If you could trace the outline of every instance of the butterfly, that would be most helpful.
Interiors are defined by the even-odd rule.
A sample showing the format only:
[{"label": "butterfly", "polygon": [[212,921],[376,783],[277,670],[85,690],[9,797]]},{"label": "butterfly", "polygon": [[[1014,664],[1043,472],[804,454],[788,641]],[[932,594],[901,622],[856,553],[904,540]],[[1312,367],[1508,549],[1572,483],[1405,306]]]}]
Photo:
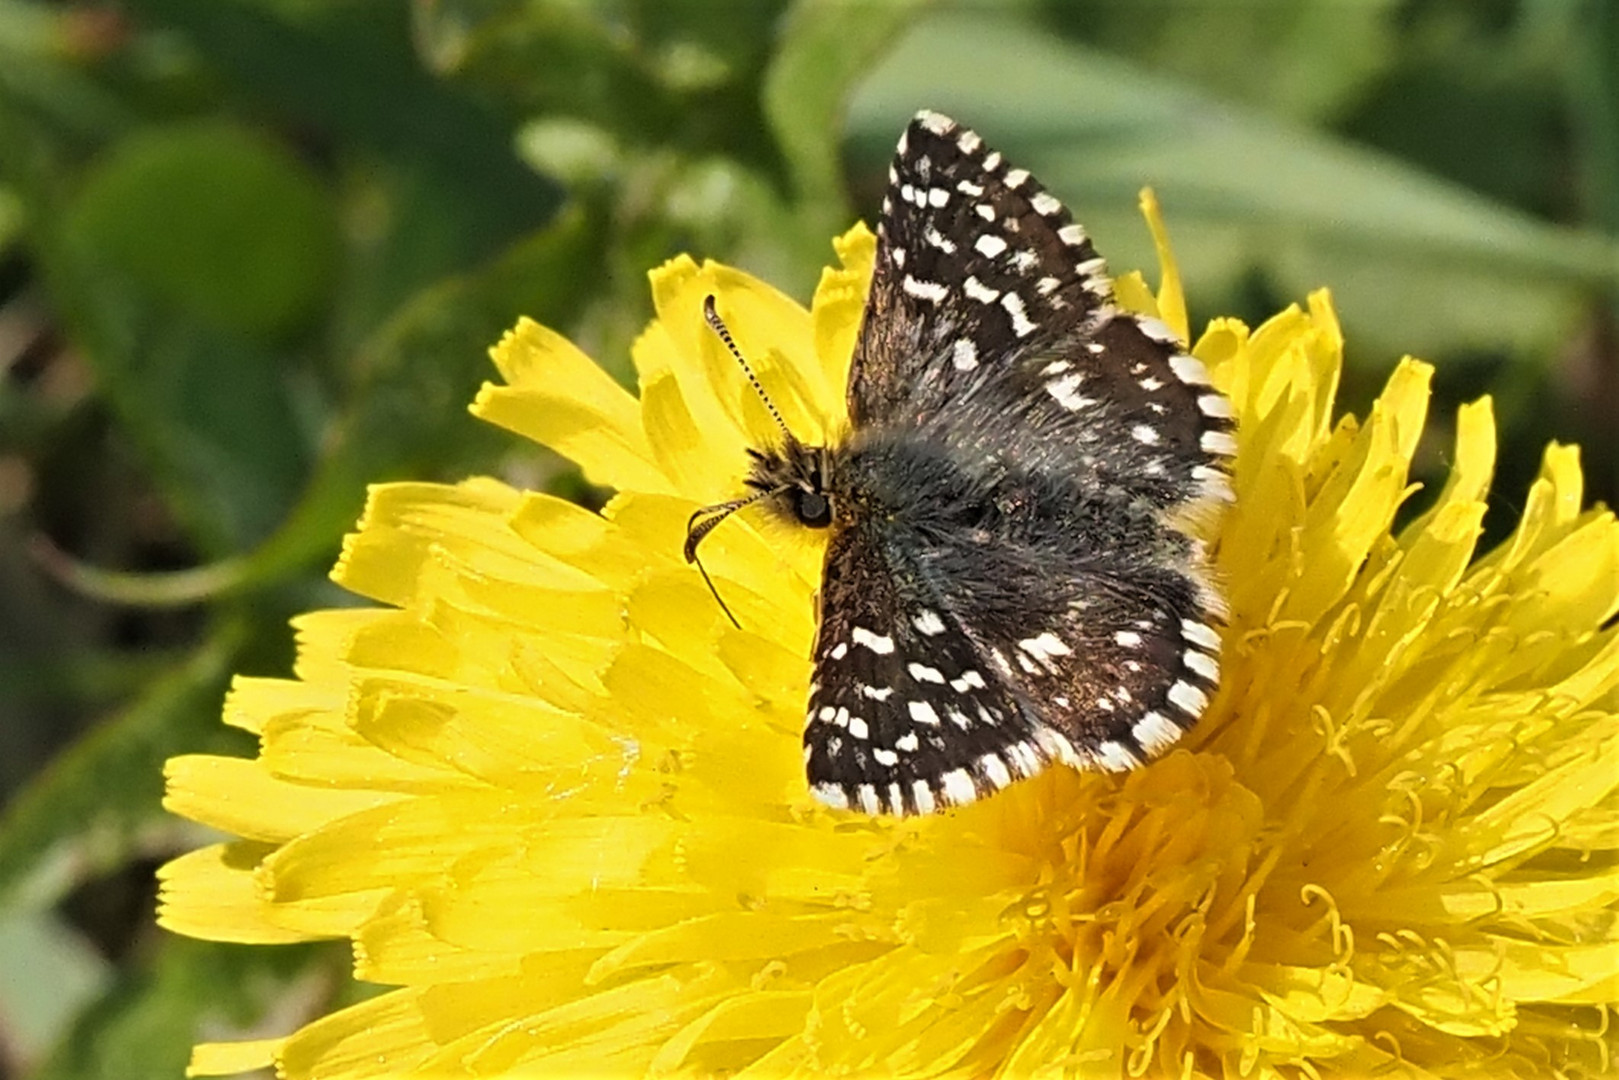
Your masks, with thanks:
[{"label": "butterfly", "polygon": [[[874,274],[849,375],[849,432],[834,445],[806,446],[780,420],[781,444],[752,451],[747,495],[693,515],[685,548],[692,562],[702,537],[733,511],[757,503],[799,527],[828,530],[804,744],[809,790],[830,807],[876,814],[922,814],[971,802],[1058,763],[1080,769],[1127,770],[1164,751],[1203,714],[1218,683],[1224,601],[1192,521],[1234,496],[1227,471],[1236,450],[1231,406],[1165,323],[1118,307],[1104,261],[1058,199],[953,119],[924,110],[899,140],[878,228]],[[708,320],[737,353],[710,298]]]}]

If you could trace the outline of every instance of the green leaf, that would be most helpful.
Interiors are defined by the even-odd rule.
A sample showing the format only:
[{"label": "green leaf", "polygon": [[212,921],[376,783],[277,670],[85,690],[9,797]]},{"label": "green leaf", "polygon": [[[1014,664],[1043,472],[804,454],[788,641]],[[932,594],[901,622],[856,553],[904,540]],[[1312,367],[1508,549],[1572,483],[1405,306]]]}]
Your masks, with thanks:
[{"label": "green leaf", "polygon": [[515,236],[542,225],[556,213],[561,194],[555,184],[524,167],[512,149],[512,120],[493,107],[493,95],[481,99],[424,69],[410,22],[410,4],[263,2],[244,0],[130,0],[128,6],[142,22],[161,27],[203,56],[231,98],[254,115],[266,112],[318,132],[360,165],[370,154],[431,173],[433,184],[451,194],[446,203],[465,239],[458,268],[495,256]]},{"label": "green leaf", "polygon": [[101,200],[68,203],[74,184],[67,153],[46,130],[0,94],[0,174],[25,205],[31,252],[58,319],[96,374],[99,387],[143,456],[174,512],[200,547],[214,553],[240,549],[270,531],[302,484],[309,455],[308,437],[293,406],[295,352],[276,348],[256,336],[196,317],[105,250],[129,242]]},{"label": "green leaf", "polygon": [[262,335],[293,327],[313,315],[329,289],[338,248],[335,216],[324,189],[308,169],[274,144],[237,127],[212,124],[147,130],[122,141],[86,180],[71,213],[78,239],[105,264],[189,315],[220,327]]},{"label": "green leaf", "polygon": [[163,761],[175,754],[224,744],[229,734],[218,722],[220,703],[244,633],[241,627],[227,627],[201,648],[186,665],[155,681],[141,699],[82,738],[16,793],[0,818],[0,907],[13,900],[37,905],[54,899],[71,881],[70,874],[84,874],[95,867],[115,865],[127,857],[140,830],[166,819],[160,807]]},{"label": "green leaf", "polygon": [[797,0],[785,18],[778,49],[765,76],[763,95],[766,116],[791,173],[794,187],[802,207],[806,234],[825,238],[847,224],[839,139],[843,115],[852,87],[922,7],[926,0]]},{"label": "green leaf", "polygon": [[1247,4],[1203,4],[1151,0],[1129,5],[1091,0],[1051,6],[1052,16],[1083,41],[1207,89],[1220,97],[1300,120],[1331,117],[1386,68],[1395,55],[1394,40],[1402,28],[1399,19],[1402,0],[1359,0],[1349,3]]},{"label": "green leaf", "polygon": [[348,959],[346,950],[328,945],[278,947],[231,946],[169,937],[150,963],[122,968],[115,984],[80,1016],[30,1080],[176,1080],[183,1075],[194,1042],[215,1039],[251,1038],[286,1033],[298,1021],[283,1017],[269,1033],[257,1029],[269,1012],[300,997],[319,1009],[319,988],[343,981]]},{"label": "green leaf", "polygon": [[20,910],[0,914],[0,1010],[7,1047],[17,1060],[34,1061],[53,1045],[78,1011],[103,990],[112,975],[107,964],[87,943],[47,910]]},{"label": "green leaf", "polygon": [[22,230],[24,218],[24,211],[22,203],[12,191],[0,187],[0,256],[8,253],[16,242]]},{"label": "green leaf", "polygon": [[1315,286],[1330,285],[1360,355],[1445,350],[1477,345],[1544,346],[1559,335],[1582,287],[1619,279],[1619,249],[1601,234],[1551,226],[1379,155],[1240,109],[1232,108],[1086,48],[1062,44],[1029,28],[962,10],[940,10],[919,23],[862,87],[851,109],[851,135],[867,163],[885,159],[908,116],[919,106],[942,107],[973,126],[1068,200],[1118,268],[1154,266],[1151,247],[1134,205],[1141,185],[1156,187],[1193,298],[1229,300],[1256,270],[1270,277],[1285,296],[1300,297]]},{"label": "green leaf", "polygon": [[272,578],[328,550],[356,520],[367,484],[395,478],[451,477],[475,462],[487,462],[501,437],[466,412],[482,382],[494,374],[487,352],[522,314],[555,326],[572,319],[602,279],[602,226],[577,208],[521,242],[482,272],[451,278],[422,291],[363,345],[357,360],[363,378],[352,394],[352,407],[337,426],[319,468],[292,514],[270,540],[248,557],[241,577],[245,582]]},{"label": "green leaf", "polygon": [[[43,654],[15,651],[0,657],[0,702],[14,709],[51,703],[98,705],[131,696],[143,684],[171,669],[183,658],[173,650],[147,648],[137,652],[84,648],[66,651],[58,649]],[[38,604],[40,598],[32,595],[29,600]]]}]

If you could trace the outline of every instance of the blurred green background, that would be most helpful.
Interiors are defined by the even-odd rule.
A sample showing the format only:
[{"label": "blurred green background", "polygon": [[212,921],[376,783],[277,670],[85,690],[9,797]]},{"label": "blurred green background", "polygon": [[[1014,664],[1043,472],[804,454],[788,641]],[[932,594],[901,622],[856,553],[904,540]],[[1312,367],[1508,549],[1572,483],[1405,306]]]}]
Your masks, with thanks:
[{"label": "blurred green background", "polygon": [[1154,266],[1135,193],[1156,186],[1187,278],[1195,323],[1224,312],[1256,322],[1320,284],[1333,287],[1350,341],[1345,405],[1363,408],[1402,351],[1438,362],[1436,409],[1421,471],[1442,476],[1456,404],[1492,392],[1504,438],[1491,534],[1508,530],[1547,440],[1582,442],[1592,498],[1613,500],[1619,478],[1619,6],[1604,0],[1103,0],[954,4],[820,0],[131,0],[108,4],[0,1],[0,1077],[177,1077],[194,1038],[278,1034],[352,997],[341,948],[238,949],[171,938],[151,926],[154,866],[205,838],[157,809],[163,758],[195,750],[253,752],[217,720],[228,673],[286,674],[292,649],[286,619],[307,607],[350,603],[324,576],[371,480],[488,474],[591,498],[567,464],[474,422],[464,408],[489,370],[485,348],[522,313],[562,329],[625,378],[628,345],[650,313],[644,271],[678,251],[737,262],[806,299],[836,231],[875,211],[892,143],[913,110],[930,105],[973,125],[1067,200],[1117,268]]}]

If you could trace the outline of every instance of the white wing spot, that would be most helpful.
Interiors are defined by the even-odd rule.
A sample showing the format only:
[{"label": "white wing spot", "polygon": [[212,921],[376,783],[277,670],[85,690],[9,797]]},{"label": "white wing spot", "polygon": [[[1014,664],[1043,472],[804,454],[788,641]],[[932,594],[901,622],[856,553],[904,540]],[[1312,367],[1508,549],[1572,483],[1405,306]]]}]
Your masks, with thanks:
[{"label": "white wing spot", "polygon": [[1094,399],[1087,398],[1077,393],[1082,377],[1079,373],[1072,373],[1045,384],[1045,389],[1060,405],[1071,411],[1079,411],[1096,403]]},{"label": "white wing spot", "polygon": [[1018,646],[1038,659],[1071,655],[1073,650],[1049,630],[1036,637],[1019,641]]},{"label": "white wing spot", "polygon": [[1156,429],[1144,424],[1134,426],[1131,431],[1132,438],[1145,445],[1152,446],[1158,445],[1162,439]]},{"label": "white wing spot", "polygon": [[1191,620],[1182,620],[1181,625],[1182,636],[1186,640],[1206,650],[1213,652],[1218,652],[1220,645],[1220,639],[1218,635],[1212,628],[1205,624]]},{"label": "white wing spot", "polygon": [[1177,681],[1171,688],[1167,695],[1169,701],[1194,717],[1201,716],[1208,703],[1206,695],[1198,688],[1185,681]]},{"label": "white wing spot", "polygon": [[913,679],[919,682],[929,682],[944,685],[947,680],[941,671],[930,666],[915,662],[911,662],[906,666]]},{"label": "white wing spot", "polygon": [[909,753],[919,749],[920,743],[918,735],[914,732],[908,732],[896,739],[895,744],[896,749],[902,751]]},{"label": "white wing spot", "polygon": [[946,631],[946,625],[937,613],[929,609],[921,609],[913,620],[913,624],[920,633],[927,636],[935,636]]},{"label": "white wing spot", "polygon": [[974,197],[982,195],[984,190],[982,186],[964,179],[957,182],[957,190],[969,196]]},{"label": "white wing spot", "polygon": [[997,290],[991,289],[985,286],[974,276],[969,276],[963,284],[963,290],[968,297],[986,304],[992,303],[999,298],[1000,294]]},{"label": "white wing spot", "polygon": [[905,248],[896,246],[890,250],[890,257],[896,266],[902,268],[904,267],[907,255]]},{"label": "white wing spot", "polygon": [[1204,451],[1225,456],[1234,456],[1237,452],[1237,445],[1232,435],[1226,432],[1209,431],[1203,433],[1200,439],[1200,446]]},{"label": "white wing spot", "polygon": [[916,813],[925,814],[931,814],[937,807],[933,800],[933,790],[929,789],[927,780],[911,780],[911,798],[916,801]]},{"label": "white wing spot", "polygon": [[869,630],[858,626],[853,629],[851,636],[854,644],[863,646],[880,655],[892,654],[895,650],[894,640],[890,636],[876,634]]},{"label": "white wing spot", "polygon": [[959,693],[965,693],[970,689],[984,689],[987,685],[980,673],[972,669],[967,669],[957,678],[950,680],[950,686]]},{"label": "white wing spot", "polygon": [[963,769],[956,769],[939,777],[941,792],[950,803],[959,805],[971,802],[976,798],[976,788],[967,772]]},{"label": "white wing spot", "polygon": [[956,125],[951,119],[939,113],[929,110],[922,110],[917,113],[915,119],[930,131],[937,135],[943,136],[954,130]]},{"label": "white wing spot", "polygon": [[1197,403],[1200,411],[1205,415],[1215,418],[1228,419],[1233,415],[1230,403],[1222,394],[1207,394],[1197,397]]},{"label": "white wing spot", "polygon": [[1218,470],[1207,466],[1193,466],[1191,477],[1199,483],[1202,497],[1223,501],[1234,501],[1235,495],[1227,476]]},{"label": "white wing spot", "polygon": [[898,754],[894,751],[879,747],[873,749],[873,757],[879,764],[890,767],[898,764],[899,758]]},{"label": "white wing spot", "polygon": [[1120,631],[1115,634],[1115,640],[1118,645],[1129,648],[1139,647],[1142,642],[1142,638],[1140,634],[1132,631]]},{"label": "white wing spot", "polygon": [[1058,375],[1068,371],[1071,367],[1069,362],[1062,360],[1058,360],[1050,363],[1039,372],[1043,376],[1049,376]]},{"label": "white wing spot", "polygon": [[1209,385],[1209,376],[1206,366],[1197,358],[1184,354],[1177,354],[1170,357],[1170,367],[1178,379],[1190,385]]},{"label": "white wing spot", "polygon": [[1002,162],[1002,155],[997,151],[992,151],[983,159],[983,167],[986,172],[992,172],[999,168]]},{"label": "white wing spot", "polygon": [[1126,771],[1135,767],[1139,764],[1138,760],[1121,742],[1111,740],[1100,743],[1096,751],[1096,758],[1103,768],[1110,771]]},{"label": "white wing spot", "polygon": [[1007,293],[1001,299],[1002,306],[1006,309],[1011,319],[1013,331],[1020,338],[1025,337],[1036,329],[1035,325],[1027,316],[1026,309],[1022,299],[1014,293]]},{"label": "white wing spot", "polygon": [[1216,660],[1204,653],[1193,650],[1186,650],[1183,655],[1183,662],[1187,668],[1210,683],[1217,683],[1219,678],[1219,666]]},{"label": "white wing spot", "polygon": [[1085,243],[1088,238],[1084,228],[1077,224],[1069,224],[1059,229],[1057,233],[1060,240],[1070,246],[1079,246]]},{"label": "white wing spot", "polygon": [[1088,278],[1104,275],[1106,271],[1106,259],[1097,257],[1076,264],[1076,270],[1081,277]]},{"label": "white wing spot", "polygon": [[1020,742],[1009,745],[1004,752],[1014,769],[1023,777],[1033,776],[1039,770],[1040,762],[1032,747],[1026,742]]},{"label": "white wing spot", "polygon": [[927,193],[927,200],[930,205],[935,208],[942,208],[948,204],[950,198],[950,194],[946,189],[940,188],[930,188]]},{"label": "white wing spot", "polygon": [[971,338],[961,337],[954,342],[952,358],[953,365],[957,370],[968,371],[975,369],[979,364],[976,347]]},{"label": "white wing spot", "polygon": [[831,783],[821,783],[813,786],[811,790],[813,795],[824,804],[832,808],[842,810],[848,810],[850,806],[847,793],[844,788],[839,785]]},{"label": "white wing spot", "polygon": [[936,303],[943,301],[948,296],[949,291],[943,284],[921,280],[907,273],[902,282],[902,288],[905,293],[914,297]]},{"label": "white wing spot", "polygon": [[973,154],[981,145],[981,139],[976,133],[970,130],[963,130],[958,138],[957,143],[959,149],[965,154]]},{"label": "white wing spot", "polygon": [[978,762],[979,771],[997,788],[1003,788],[1011,783],[1012,777],[1005,763],[998,755],[992,753],[983,755]]},{"label": "white wing spot", "polygon": [[836,709],[832,706],[824,706],[817,712],[817,719],[822,722],[831,722],[836,714]]},{"label": "white wing spot", "polygon": [[992,205],[984,203],[979,203],[974,206],[975,211],[983,220],[990,221],[995,221],[995,211]]},{"label": "white wing spot", "polygon": [[864,719],[860,717],[851,716],[848,721],[848,728],[850,735],[854,738],[864,740],[869,739],[869,729]]},{"label": "white wing spot", "polygon": [[1043,296],[1047,296],[1058,288],[1061,283],[1058,278],[1050,276],[1040,278],[1036,285],[1036,291]]},{"label": "white wing spot", "polygon": [[956,253],[957,246],[954,242],[940,233],[936,228],[929,226],[924,231],[924,239],[932,246],[948,254]]},{"label": "white wing spot", "polygon": [[1046,192],[1040,192],[1031,197],[1030,204],[1037,213],[1048,216],[1058,213],[1061,209],[1061,202]]},{"label": "white wing spot", "polygon": [[857,799],[861,808],[865,813],[874,815],[880,812],[881,806],[874,786],[870,784],[862,784],[857,787]]},{"label": "white wing spot", "polygon": [[936,727],[940,725],[941,720],[929,702],[917,700],[907,702],[907,711],[914,722]]},{"label": "white wing spot", "polygon": [[1034,739],[1045,752],[1047,757],[1061,762],[1075,768],[1083,768],[1083,758],[1078,754],[1070,741],[1061,733],[1049,727],[1039,727],[1034,732]]},{"label": "white wing spot", "polygon": [[866,685],[862,685],[859,690],[863,697],[880,702],[887,700],[894,692],[893,687],[877,687]]},{"label": "white wing spot", "polygon": [[1006,175],[1005,182],[1008,187],[1015,189],[1019,187],[1028,180],[1029,176],[1028,171],[1020,168],[1011,169]]},{"label": "white wing spot", "polygon": [[1132,735],[1148,754],[1156,754],[1174,743],[1180,737],[1181,729],[1175,725],[1160,713],[1153,711],[1145,714],[1132,728]]},{"label": "white wing spot", "polygon": [[1136,321],[1139,327],[1146,336],[1158,342],[1166,344],[1179,344],[1179,337],[1167,324],[1158,318],[1138,315]]},{"label": "white wing spot", "polygon": [[912,786],[913,799],[919,813],[928,814],[937,810],[932,791],[924,780],[915,780]]},{"label": "white wing spot", "polygon": [[1005,251],[1008,245],[1005,240],[994,234],[986,233],[980,235],[974,245],[975,249],[987,258],[995,258]]},{"label": "white wing spot", "polygon": [[843,659],[847,654],[849,646],[847,642],[839,642],[828,654],[829,658],[835,661]]}]

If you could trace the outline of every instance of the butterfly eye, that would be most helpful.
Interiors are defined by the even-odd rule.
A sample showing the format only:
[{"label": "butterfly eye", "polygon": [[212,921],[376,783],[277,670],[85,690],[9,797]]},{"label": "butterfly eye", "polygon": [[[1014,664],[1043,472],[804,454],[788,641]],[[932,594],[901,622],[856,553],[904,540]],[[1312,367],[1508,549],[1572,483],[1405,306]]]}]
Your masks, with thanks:
[{"label": "butterfly eye", "polygon": [[832,518],[829,500],[823,494],[811,490],[797,489],[794,493],[793,509],[796,517],[802,524],[814,528],[823,528],[830,525]]}]

